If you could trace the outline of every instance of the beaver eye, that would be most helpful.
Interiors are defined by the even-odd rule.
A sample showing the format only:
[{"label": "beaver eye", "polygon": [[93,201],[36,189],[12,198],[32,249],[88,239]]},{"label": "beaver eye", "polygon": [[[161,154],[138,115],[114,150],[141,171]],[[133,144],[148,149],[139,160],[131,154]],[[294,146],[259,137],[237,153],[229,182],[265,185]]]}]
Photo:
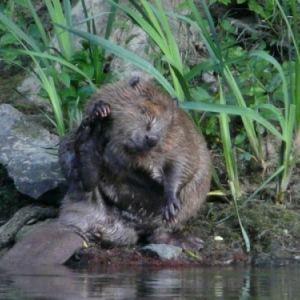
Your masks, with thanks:
[{"label": "beaver eye", "polygon": [[144,107],[140,107],[140,110],[141,114],[145,114],[146,112],[146,108]]}]

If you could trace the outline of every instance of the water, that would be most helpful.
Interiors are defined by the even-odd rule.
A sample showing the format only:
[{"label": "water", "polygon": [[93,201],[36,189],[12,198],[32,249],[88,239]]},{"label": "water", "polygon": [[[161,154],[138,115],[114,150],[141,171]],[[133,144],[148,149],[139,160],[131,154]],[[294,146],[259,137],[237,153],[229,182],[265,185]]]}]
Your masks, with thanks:
[{"label": "water", "polygon": [[300,267],[287,266],[287,267],[258,268],[238,267],[206,267],[170,269],[166,268],[162,269],[148,267],[134,268],[129,267],[123,268],[107,268],[103,267],[73,270],[65,267],[43,268],[36,270],[18,270],[0,273],[0,299],[11,300],[53,300],[59,299],[63,300],[92,299],[221,299],[257,299],[261,300],[268,299],[276,300],[295,299],[300,299],[300,286],[299,281]]}]

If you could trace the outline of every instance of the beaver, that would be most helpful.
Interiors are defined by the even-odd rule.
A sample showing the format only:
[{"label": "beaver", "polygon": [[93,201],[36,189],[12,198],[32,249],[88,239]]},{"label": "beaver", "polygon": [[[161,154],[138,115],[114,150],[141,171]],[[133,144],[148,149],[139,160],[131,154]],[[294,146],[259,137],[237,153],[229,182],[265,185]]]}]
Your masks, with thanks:
[{"label": "beaver", "polygon": [[175,233],[191,218],[196,215],[209,190],[211,177],[211,162],[209,152],[203,137],[198,131],[189,115],[178,106],[178,101],[152,83],[135,77],[130,80],[106,85],[93,95],[87,106],[86,116],[77,130],[65,136],[60,145],[59,158],[63,173],[69,182],[69,188],[62,203],[59,219],[62,223],[73,226],[89,236],[101,240],[102,244],[117,245],[126,245],[135,244],[141,236],[146,236],[150,242],[175,244],[187,249],[200,249],[203,243],[199,238],[183,238]]}]

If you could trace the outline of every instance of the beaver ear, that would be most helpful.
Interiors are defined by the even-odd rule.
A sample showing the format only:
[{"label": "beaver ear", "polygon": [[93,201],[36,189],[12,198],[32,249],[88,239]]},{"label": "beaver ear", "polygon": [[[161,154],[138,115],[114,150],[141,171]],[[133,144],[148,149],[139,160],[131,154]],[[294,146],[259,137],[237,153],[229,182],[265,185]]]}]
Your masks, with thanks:
[{"label": "beaver ear", "polygon": [[174,112],[176,111],[179,105],[178,103],[178,99],[176,98],[174,98],[168,97],[168,100],[166,106],[167,109]]},{"label": "beaver ear", "polygon": [[139,83],[140,79],[138,76],[134,76],[136,77],[132,77],[129,81],[129,85],[133,88]]},{"label": "beaver ear", "polygon": [[178,108],[179,104],[179,102],[177,98],[175,97],[171,100],[173,100],[173,105],[175,109]]},{"label": "beaver ear", "polygon": [[168,105],[169,109],[173,110],[173,111],[177,110],[177,109],[179,105],[178,99],[176,98],[171,98]]}]

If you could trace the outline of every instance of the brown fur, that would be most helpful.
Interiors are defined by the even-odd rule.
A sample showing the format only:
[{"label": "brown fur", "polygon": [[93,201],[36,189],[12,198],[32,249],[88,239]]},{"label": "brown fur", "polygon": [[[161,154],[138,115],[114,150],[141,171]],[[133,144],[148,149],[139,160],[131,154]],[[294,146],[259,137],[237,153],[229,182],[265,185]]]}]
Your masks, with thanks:
[{"label": "brown fur", "polygon": [[[74,226],[86,233],[101,237],[101,241],[113,244],[134,244],[141,234],[152,234],[152,239],[160,241],[165,235],[158,233],[167,229],[175,230],[180,227],[188,220],[197,213],[209,190],[211,174],[211,165],[209,153],[203,138],[187,114],[177,106],[177,101],[151,83],[134,78],[127,82],[123,81],[105,86],[93,96],[87,107],[87,117],[75,134],[71,133],[62,141],[60,151],[60,160],[63,172],[71,184],[61,209],[60,219],[63,223]],[[169,243],[174,243],[169,236],[163,239]]]}]

